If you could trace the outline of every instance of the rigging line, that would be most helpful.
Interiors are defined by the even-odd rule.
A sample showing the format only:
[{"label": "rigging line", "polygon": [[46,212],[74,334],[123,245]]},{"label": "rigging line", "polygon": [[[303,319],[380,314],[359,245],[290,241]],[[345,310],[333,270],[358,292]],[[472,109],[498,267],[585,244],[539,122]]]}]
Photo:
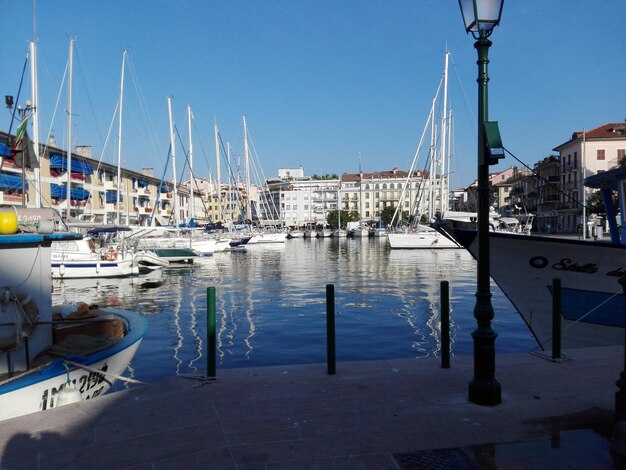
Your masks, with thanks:
[{"label": "rigging line", "polygon": [[[8,132],[9,138],[11,133],[13,124],[16,118],[16,113],[23,84],[25,73],[26,67],[28,63],[29,59],[29,52],[27,52],[23,68],[17,95],[14,104],[11,115],[11,119]],[[0,157],[0,170],[2,169],[4,162],[4,158]]]},{"label": "rigging line", "polygon": [[[150,117],[151,115],[147,112],[147,108],[143,94],[139,85],[137,75],[136,75],[132,60],[128,60],[127,63],[128,68],[137,96],[142,115],[149,125],[148,139],[153,149],[154,155],[162,155],[165,153],[158,140],[156,137],[158,134],[156,131],[153,121]],[[127,58],[132,58],[132,56],[128,53]]]},{"label": "rigging line", "polygon": [[104,145],[102,138],[102,134],[100,130],[99,122],[93,105],[93,101],[91,97],[89,83],[86,77],[83,66],[81,56],[80,50],[80,46],[76,43],[75,48],[78,61],[79,71],[83,80],[85,84],[85,91],[87,96],[87,100],[92,113],[96,129],[97,134],[100,140],[100,144]]},{"label": "rigging line", "polygon": [[47,134],[46,143],[44,147],[44,151],[42,155],[48,151],[50,137],[52,134],[52,127],[55,120],[56,116],[59,106],[61,95],[64,88],[66,78],[68,73],[69,65],[69,59],[66,64],[61,83],[57,97],[51,120],[49,129]]},{"label": "rigging line", "polygon": [[[193,203],[193,194],[194,186],[195,184],[195,189],[201,192],[201,190],[197,183],[196,176],[189,162],[188,152],[187,152],[183,143],[182,138],[176,125],[174,127],[178,136],[183,153],[185,156],[185,164],[182,169],[180,178],[180,182],[182,182],[187,165],[189,164],[190,168],[190,172],[192,177],[190,183],[190,195],[191,203]],[[206,215],[208,212],[205,202],[202,197],[201,199],[202,204]]]},{"label": "rigging line", "polygon": [[[617,296],[622,294],[622,288],[614,293],[609,297],[579,318],[573,321],[568,325],[560,330],[563,332],[567,331],[570,328],[574,326],[579,323],[596,310],[604,305]],[[544,346],[552,341],[552,338],[550,338],[540,344],[540,348]]]},{"label": "rigging line", "polygon": [[474,112],[470,104],[467,94],[463,85],[463,81],[461,80],[452,55],[450,55],[451,60],[456,81],[461,91],[461,95],[465,110],[470,123],[475,127],[477,126],[476,119],[476,112]]},{"label": "rigging line", "polygon": [[557,185],[543,177],[534,169],[530,167],[525,163],[523,162],[507,149],[508,148],[503,147],[504,150],[518,162],[531,172],[535,176],[540,179],[545,183],[549,185],[559,193],[582,208],[585,208],[589,210],[589,207],[579,201],[569,194],[560,189]]},{"label": "rigging line", "polygon": [[[218,137],[219,141],[224,157],[225,162],[228,169],[229,185],[229,189],[231,186],[230,181],[235,182],[235,187],[237,195],[237,206],[239,210],[242,220],[245,220],[245,217],[242,204],[241,203],[240,191],[238,181],[235,177],[232,167],[231,163],[227,160],[227,151],[226,149],[220,133],[218,131]],[[222,214],[223,217],[226,214]],[[228,201],[231,203],[233,201]]]}]

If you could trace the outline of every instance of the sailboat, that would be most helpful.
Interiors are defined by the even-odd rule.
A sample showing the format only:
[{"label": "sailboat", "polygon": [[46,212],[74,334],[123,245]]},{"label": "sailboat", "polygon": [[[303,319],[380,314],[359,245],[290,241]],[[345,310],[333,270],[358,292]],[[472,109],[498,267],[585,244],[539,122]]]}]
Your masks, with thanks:
[{"label": "sailboat", "polygon": [[[394,215],[394,220],[399,220],[403,199],[413,174],[415,165],[429,124],[431,129],[431,143],[429,155],[428,185],[422,184],[419,194],[420,202],[425,198],[427,203],[427,217],[434,222],[436,202],[440,201],[438,211],[440,216],[446,212],[448,197],[446,169],[447,155],[449,117],[447,107],[448,73],[449,52],[445,52],[445,60],[444,73],[436,94],[432,101],[431,110],[405,184],[403,188],[399,204]],[[432,227],[418,222],[399,231],[391,232],[386,235],[391,248],[430,249],[461,248],[460,244],[451,237],[446,236]],[[437,139],[435,121],[435,105],[442,83],[443,85],[443,99],[440,141],[440,150],[436,147]],[[416,219],[420,211],[416,211]],[[439,169],[439,176],[436,175]]]},{"label": "sailboat", "polygon": [[[247,125],[245,116],[243,116],[244,142],[245,183],[246,187],[246,195],[247,199],[246,208],[246,218],[248,221],[252,221],[252,205],[250,179],[250,163],[248,135]],[[248,241],[248,245],[271,243],[285,243],[287,237],[287,233],[283,231],[272,231],[264,230],[253,234],[252,238]]]},{"label": "sailboat", "polygon": [[341,178],[340,178],[338,187],[337,196],[338,200],[337,209],[337,213],[338,227],[332,232],[332,236],[338,238],[343,238],[347,237],[347,231],[344,229],[342,229],[341,222],[342,203],[341,200]]}]

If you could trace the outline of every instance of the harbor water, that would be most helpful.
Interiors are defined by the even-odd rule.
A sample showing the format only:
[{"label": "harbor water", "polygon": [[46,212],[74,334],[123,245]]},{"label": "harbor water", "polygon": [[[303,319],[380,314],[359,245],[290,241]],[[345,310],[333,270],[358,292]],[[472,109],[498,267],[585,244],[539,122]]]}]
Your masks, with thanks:
[{"label": "harbor water", "polygon": [[[217,368],[229,368],[326,362],[326,284],[334,284],[336,312],[336,356],[339,364],[344,361],[440,356],[440,281],[447,280],[450,288],[451,345],[452,355],[470,355],[473,351],[472,331],[477,327],[473,314],[476,286],[476,261],[464,250],[391,250],[385,238],[361,239],[292,239],[283,244],[257,245],[198,259],[192,264],[177,264],[146,276],[123,279],[54,280],[53,303],[84,302],[136,311],[146,316],[150,328],[125,374],[145,382],[154,382],[182,374],[194,374],[206,371],[207,287],[215,286],[217,301]],[[496,285],[492,284],[494,316],[493,327],[497,334],[496,352],[522,352],[537,349],[537,344],[519,315]]]}]

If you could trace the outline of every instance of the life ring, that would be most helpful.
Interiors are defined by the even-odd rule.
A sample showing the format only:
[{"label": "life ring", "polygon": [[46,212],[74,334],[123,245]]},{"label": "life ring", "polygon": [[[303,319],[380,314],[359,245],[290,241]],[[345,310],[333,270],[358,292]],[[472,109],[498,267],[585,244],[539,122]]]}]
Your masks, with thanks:
[{"label": "life ring", "polygon": [[106,251],[104,256],[105,260],[109,261],[113,261],[117,260],[118,256],[118,254],[115,249],[111,247]]}]

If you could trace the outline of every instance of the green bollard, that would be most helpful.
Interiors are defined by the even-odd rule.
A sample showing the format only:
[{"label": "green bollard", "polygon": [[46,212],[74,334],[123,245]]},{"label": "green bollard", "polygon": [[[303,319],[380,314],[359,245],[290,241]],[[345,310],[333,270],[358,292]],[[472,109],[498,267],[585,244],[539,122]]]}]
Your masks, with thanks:
[{"label": "green bollard", "polygon": [[449,296],[449,285],[448,281],[441,281],[440,285],[441,287],[441,302],[440,313],[441,335],[441,356],[442,368],[450,369],[450,337]]},{"label": "green bollard", "polygon": [[207,290],[207,377],[212,378],[216,378],[216,291],[215,287],[208,287]]},{"label": "green bollard", "polygon": [[336,371],[335,333],[335,314],[334,291],[334,285],[330,284],[327,284],[326,289],[327,322],[327,371],[328,375],[334,375]]}]

